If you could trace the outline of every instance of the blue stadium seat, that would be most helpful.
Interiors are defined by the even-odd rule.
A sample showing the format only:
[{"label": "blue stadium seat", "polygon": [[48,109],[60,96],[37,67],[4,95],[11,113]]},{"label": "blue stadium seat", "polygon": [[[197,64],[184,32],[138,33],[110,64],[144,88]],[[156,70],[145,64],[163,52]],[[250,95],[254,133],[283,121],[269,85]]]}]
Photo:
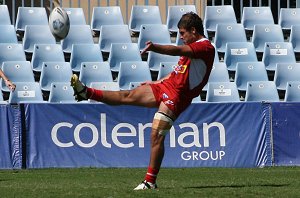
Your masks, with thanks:
[{"label": "blue stadium seat", "polygon": [[150,51],[148,55],[148,57],[147,62],[151,71],[158,71],[160,66],[160,63],[163,62],[178,62],[179,58],[179,56],[174,56],[166,55]]},{"label": "blue stadium seat", "polygon": [[247,87],[247,83],[251,81],[268,81],[268,76],[265,66],[262,62],[241,62],[237,64],[235,76],[235,82],[237,86],[238,90],[242,91],[246,91]]},{"label": "blue stadium seat", "polygon": [[76,72],[80,72],[82,62],[103,62],[103,59],[102,54],[100,48],[98,44],[74,44],[72,48],[70,60],[70,64],[73,71]]},{"label": "blue stadium seat", "polygon": [[125,44],[119,43],[113,43],[111,46],[111,50],[109,54],[108,60],[110,67],[111,71],[115,72],[119,72],[120,64],[121,62],[130,61],[142,61],[142,60],[139,49],[137,43],[123,43]]},{"label": "blue stadium seat", "polygon": [[32,67],[33,71],[37,72],[41,72],[43,63],[46,62],[65,62],[64,54],[62,50],[61,45],[57,44],[35,44],[31,62]]},{"label": "blue stadium seat", "polygon": [[276,87],[275,83],[272,81],[257,81],[253,82],[248,82],[247,85],[245,100],[246,101],[255,101],[257,102],[262,101],[275,102],[279,102],[279,96]]},{"label": "blue stadium seat", "polygon": [[206,98],[206,102],[240,102],[238,90],[235,83],[233,82],[211,82],[213,83],[208,83],[208,86]]},{"label": "blue stadium seat", "polygon": [[158,6],[142,5],[133,5],[132,8],[130,17],[129,22],[129,28],[133,33],[138,32],[140,32],[141,26],[147,24],[162,24],[162,22],[159,8]]},{"label": "blue stadium seat", "polygon": [[18,42],[17,36],[13,25],[0,25],[0,33],[1,31],[0,38],[0,43],[12,43],[17,44]]},{"label": "blue stadium seat", "polygon": [[71,87],[69,82],[53,82],[52,84],[51,82],[50,92],[48,100],[48,102],[55,103],[73,103],[77,102],[75,101],[73,88]]},{"label": "blue stadium seat", "polygon": [[129,88],[127,89],[132,90],[142,85],[140,84],[143,82],[130,82],[129,84]]},{"label": "blue stadium seat", "polygon": [[293,47],[295,53],[300,53],[300,24],[298,25],[292,25],[291,30],[290,36],[290,40],[288,40],[292,43]]},{"label": "blue stadium seat", "polygon": [[280,26],[278,25],[267,25],[261,24],[259,25],[255,25],[254,28],[252,39],[252,43],[253,43],[256,50],[256,52],[260,52],[260,53],[264,51],[265,43],[268,42],[284,42],[284,38],[282,30]]},{"label": "blue stadium seat", "polygon": [[294,54],[293,48],[291,43],[285,42],[267,42],[265,45],[262,61],[265,65],[266,69],[269,71],[275,71],[276,67],[276,64],[281,63],[296,63],[295,52]]},{"label": "blue stadium seat", "polygon": [[44,7],[18,7],[18,11],[16,20],[15,27],[16,31],[24,32],[25,30],[26,25],[48,25],[48,19],[47,15],[46,10]]},{"label": "blue stadium seat", "polygon": [[192,12],[197,13],[195,5],[174,5],[172,6],[168,6],[168,10],[166,24],[169,30],[169,31],[174,33],[178,31],[178,29],[177,25],[183,14],[190,12]]},{"label": "blue stadium seat", "polygon": [[248,30],[253,31],[254,29],[254,25],[263,24],[267,25],[268,24],[273,25],[274,23],[273,15],[271,10],[270,7],[245,7],[244,6],[243,11],[241,22],[244,26],[245,30]]},{"label": "blue stadium seat", "polygon": [[[220,62],[221,63],[214,63],[214,64],[211,71],[209,78],[208,83],[217,82],[230,82],[228,71],[226,65],[224,63]],[[208,84],[206,84],[203,89],[205,91],[207,90],[208,86]]]},{"label": "blue stadium seat", "polygon": [[223,53],[225,53],[226,49],[226,44],[229,42],[247,42],[247,38],[245,33],[243,25],[239,24],[218,24],[216,30],[214,43],[217,51]]},{"label": "blue stadium seat", "polygon": [[[32,69],[29,61],[9,61],[7,62],[3,62],[2,66],[2,70],[5,74],[10,80],[10,81],[14,83],[19,82],[35,82],[35,81]],[[8,92],[11,91],[7,88],[3,79],[1,79],[1,90],[4,92]]]},{"label": "blue stadium seat", "polygon": [[224,56],[224,61],[229,71],[235,71],[237,63],[242,62],[254,62],[258,61],[255,49],[253,43],[247,42],[228,42],[226,45],[226,50]]},{"label": "blue stadium seat", "polygon": [[1,66],[3,62],[8,61],[26,61],[26,58],[22,44],[10,44],[0,43],[0,64]]},{"label": "blue stadium seat", "polygon": [[100,29],[99,44],[101,51],[104,52],[108,53],[110,52],[111,44],[114,43],[130,43],[132,42],[130,32],[128,26],[129,25],[102,25]]},{"label": "blue stadium seat", "polygon": [[0,92],[0,104],[4,104],[4,101],[2,92]]},{"label": "blue stadium seat", "polygon": [[94,7],[93,10],[91,22],[91,26],[92,30],[96,31],[100,31],[102,25],[123,25],[124,23],[123,17],[121,11],[120,6],[109,6],[105,7]]},{"label": "blue stadium seat", "polygon": [[147,24],[145,25],[141,25],[140,33],[138,39],[138,45],[140,50],[142,50],[144,49],[146,45],[145,43],[150,40],[154,43],[161,44],[172,44],[170,34],[166,25],[156,24]]},{"label": "blue stadium seat", "polygon": [[172,72],[177,64],[179,63],[175,61],[176,62],[160,62],[159,68],[158,71],[157,80],[159,80],[163,78]]},{"label": "blue stadium seat", "polygon": [[121,90],[129,90],[130,88],[129,84],[131,83],[129,82],[140,82],[151,81],[151,75],[148,64],[145,62],[141,61],[137,61],[133,62],[134,61],[130,62],[121,62],[120,69],[118,76],[118,82]]},{"label": "blue stadium seat", "polygon": [[233,8],[231,5],[226,5],[222,6],[206,6],[205,14],[203,23],[205,28],[208,32],[215,32],[217,27],[216,28],[217,24],[236,24],[237,22],[234,9]]},{"label": "blue stadium seat", "polygon": [[27,25],[25,28],[24,38],[23,39],[23,43],[24,51],[27,53],[33,53],[35,43],[36,44],[56,44],[56,41],[50,30],[49,26],[47,25]]},{"label": "blue stadium seat", "polygon": [[288,63],[278,63],[275,70],[274,81],[278,90],[285,90],[286,88],[287,82],[294,81],[300,81],[300,63],[296,63],[292,64]]},{"label": "blue stadium seat", "polygon": [[14,84],[16,85],[16,87],[15,91],[10,91],[8,102],[12,104],[19,103],[42,103],[44,102],[43,99],[42,91],[41,91],[39,83],[35,82],[18,82]]},{"label": "blue stadium seat", "polygon": [[7,5],[0,5],[0,25],[11,25],[11,22],[9,13]]},{"label": "blue stadium seat", "polygon": [[72,75],[72,70],[70,64],[67,62],[44,62],[42,68],[40,78],[40,86],[42,91],[50,91],[51,87],[51,83],[56,82],[63,82],[67,83],[69,82]]},{"label": "blue stadium seat", "polygon": [[117,91],[121,90],[120,89],[118,82],[92,82],[90,86],[92,88],[102,90]]},{"label": "blue stadium seat", "polygon": [[284,31],[285,30],[291,30],[292,25],[299,25],[300,23],[300,8],[282,8],[281,7],[280,12],[278,23]]},{"label": "blue stadium seat", "polygon": [[80,81],[84,83],[85,85],[89,87],[89,85],[90,87],[92,82],[113,82],[113,80],[109,64],[107,63],[109,62],[83,62],[81,65],[80,75],[79,77]]},{"label": "blue stadium seat", "polygon": [[297,82],[288,82],[287,84],[285,96],[284,101],[287,102],[300,102],[300,81],[295,81]]},{"label": "blue stadium seat", "polygon": [[66,38],[62,40],[61,39],[61,44],[62,48],[65,53],[71,53],[73,43],[74,44],[94,44],[93,38],[90,27],[89,25],[72,25],[74,26],[70,26],[70,29],[68,34]]},{"label": "blue stadium seat", "polygon": [[84,13],[82,8],[80,7],[76,8],[63,8],[66,12],[68,15],[70,23],[70,25],[86,25],[86,22]]},{"label": "blue stadium seat", "polygon": [[183,40],[179,37],[181,36],[179,32],[179,29],[177,32],[175,43],[177,46],[182,45],[183,45]]}]

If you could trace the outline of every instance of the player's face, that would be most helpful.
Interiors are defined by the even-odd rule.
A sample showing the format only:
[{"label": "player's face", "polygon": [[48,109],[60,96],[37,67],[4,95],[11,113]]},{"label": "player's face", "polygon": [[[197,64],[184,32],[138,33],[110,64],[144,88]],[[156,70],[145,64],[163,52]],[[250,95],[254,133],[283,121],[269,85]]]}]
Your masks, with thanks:
[{"label": "player's face", "polygon": [[195,29],[193,28],[192,27],[191,31],[187,31],[186,29],[182,28],[179,29],[180,39],[182,39],[184,44],[189,44],[194,42],[198,39],[197,38],[195,34]]}]

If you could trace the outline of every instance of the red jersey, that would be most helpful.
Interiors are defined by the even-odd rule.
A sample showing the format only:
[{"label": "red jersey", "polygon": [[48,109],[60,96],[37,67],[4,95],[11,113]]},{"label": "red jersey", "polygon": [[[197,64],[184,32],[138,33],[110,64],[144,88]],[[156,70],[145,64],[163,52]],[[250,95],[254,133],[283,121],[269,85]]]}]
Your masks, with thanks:
[{"label": "red jersey", "polygon": [[200,92],[207,82],[211,71],[214,59],[215,54],[215,50],[213,46],[207,38],[203,38],[199,40],[190,44],[189,45],[194,53],[193,58],[183,56],[179,59],[178,63],[168,79],[163,80],[160,84],[151,84],[152,89],[158,103],[162,101],[178,116],[191,102],[193,98],[199,96]]}]

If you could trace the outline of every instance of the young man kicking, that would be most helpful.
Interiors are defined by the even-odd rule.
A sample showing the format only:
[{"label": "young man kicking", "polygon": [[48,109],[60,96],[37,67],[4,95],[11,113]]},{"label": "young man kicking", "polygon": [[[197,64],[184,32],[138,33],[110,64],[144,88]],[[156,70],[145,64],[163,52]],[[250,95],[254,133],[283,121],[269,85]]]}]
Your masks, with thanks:
[{"label": "young man kicking", "polygon": [[148,107],[157,107],[158,111],[155,113],[152,125],[151,138],[151,149],[150,160],[147,172],[144,181],[139,184],[134,190],[154,189],[157,188],[156,181],[157,176],[160,169],[164,154],[164,144],[165,136],[178,116],[191,104],[193,98],[199,96],[200,92],[207,82],[213,65],[215,50],[211,43],[204,35],[202,20],[197,14],[191,12],[183,15],[178,23],[179,33],[184,45],[180,46],[155,44],[150,41],[147,42],[142,54],[151,51],[158,53],[176,56],[180,56],[178,63],[173,72],[161,80],[142,83],[140,86],[133,90],[115,91],[108,91],[92,89],[87,87],[79,81],[77,75],[73,75],[71,79],[71,86],[73,87],[75,96],[78,101],[83,100],[91,99],[112,105],[134,105]]}]

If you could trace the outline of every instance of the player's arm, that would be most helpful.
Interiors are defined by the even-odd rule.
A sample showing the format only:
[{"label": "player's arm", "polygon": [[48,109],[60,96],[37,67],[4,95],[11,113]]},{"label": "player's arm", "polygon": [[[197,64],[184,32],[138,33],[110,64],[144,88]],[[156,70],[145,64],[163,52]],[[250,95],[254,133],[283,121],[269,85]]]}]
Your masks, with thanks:
[{"label": "player's arm", "polygon": [[0,79],[1,77],[4,81],[6,85],[10,90],[14,90],[16,86],[7,78],[1,69],[0,70]]},{"label": "player's arm", "polygon": [[169,55],[176,56],[182,56],[191,57],[191,59],[194,55],[193,51],[190,46],[186,45],[174,46],[176,45],[165,45],[155,44],[150,41],[148,41],[147,43],[146,41],[146,46],[144,49],[141,53],[142,54],[143,54],[148,51],[152,51],[157,53]]}]

